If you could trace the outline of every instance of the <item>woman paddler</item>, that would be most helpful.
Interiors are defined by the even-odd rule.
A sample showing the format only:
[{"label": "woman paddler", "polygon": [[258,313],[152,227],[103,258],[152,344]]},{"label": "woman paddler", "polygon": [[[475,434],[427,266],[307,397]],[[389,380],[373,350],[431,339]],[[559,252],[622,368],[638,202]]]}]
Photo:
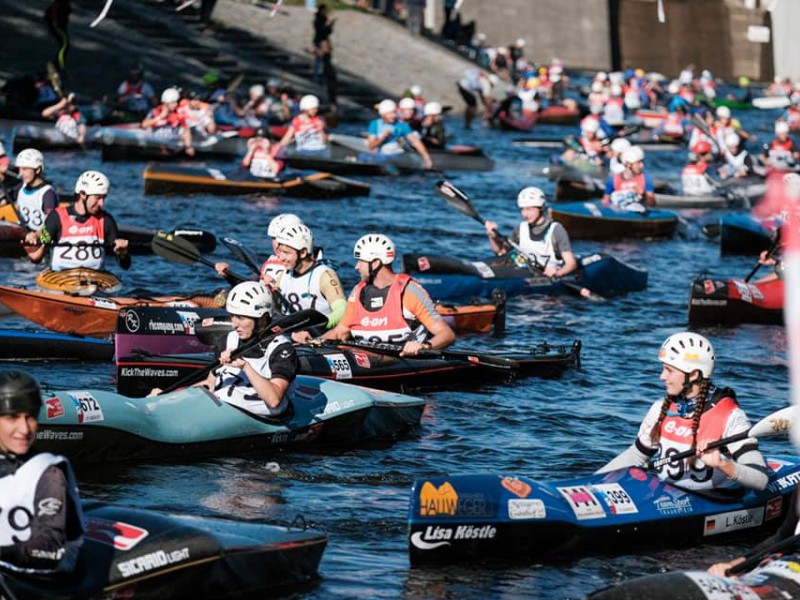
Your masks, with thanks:
[{"label": "woman paddler", "polygon": [[767,468],[756,439],[748,438],[720,448],[706,449],[709,443],[750,429],[751,425],[745,413],[739,406],[733,389],[715,386],[711,380],[715,362],[714,348],[705,337],[689,331],[671,335],[662,345],[658,355],[663,367],[660,377],[666,388],[665,397],[652,405],[640,427],[635,443],[597,472],[602,473],[633,466],[645,466],[649,461],[666,457],[695,448],[695,456],[666,464],[657,470],[659,478],[686,489],[703,490],[741,486],[763,491],[768,482]]}]

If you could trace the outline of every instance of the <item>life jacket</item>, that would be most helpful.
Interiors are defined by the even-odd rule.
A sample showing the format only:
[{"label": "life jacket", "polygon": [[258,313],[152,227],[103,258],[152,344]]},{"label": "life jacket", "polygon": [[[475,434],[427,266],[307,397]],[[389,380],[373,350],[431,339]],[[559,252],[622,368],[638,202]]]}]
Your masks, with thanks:
[{"label": "life jacket", "polygon": [[256,177],[263,178],[273,178],[277,176],[280,170],[280,167],[277,162],[269,159],[273,157],[273,149],[266,150],[263,145],[259,144],[252,155],[249,169],[251,174]]},{"label": "life jacket", "polygon": [[696,163],[691,163],[685,166],[681,174],[681,180],[684,195],[690,195],[699,196],[713,194],[715,189],[705,174],[709,165],[705,162],[700,162]]},{"label": "life jacket", "polygon": [[638,196],[643,196],[645,192],[645,176],[643,172],[629,179],[625,179],[621,173],[613,175],[614,191],[634,191]]},{"label": "life jacket", "polygon": [[[2,567],[18,572],[32,574],[49,574],[71,571],[75,566],[83,539],[84,525],[77,485],[70,465],[64,457],[46,453],[39,453],[21,463],[4,460],[0,461],[0,550],[4,546],[13,546],[18,541],[25,542],[29,540],[31,535],[30,515],[35,515],[38,509],[34,504],[38,484],[45,471],[53,465],[64,471],[67,487],[67,538],[63,554],[55,570],[21,568],[11,563],[0,560]],[[20,513],[27,513],[26,517],[20,518]]]},{"label": "life jacket", "polygon": [[178,107],[176,111],[187,126],[194,129],[205,130],[212,120],[209,116],[208,109],[209,105],[203,101],[198,107],[192,107],[188,100],[184,100]]},{"label": "life jacket", "polygon": [[154,122],[152,126],[153,130],[166,129],[173,133],[177,134],[182,128],[186,127],[186,121],[178,110],[170,111],[165,105],[160,105],[153,110],[153,116]]},{"label": "life jacket", "polygon": [[587,139],[582,136],[578,140],[584,152],[587,156],[592,157],[596,156],[603,151],[603,143],[601,139],[596,138],[592,140]]},{"label": "life jacket", "polygon": [[792,140],[788,139],[784,141],[781,141],[776,138],[772,140],[767,153],[770,158],[778,160],[782,159],[785,160],[791,160],[794,144]]},{"label": "life jacket", "polygon": [[328,317],[333,311],[321,292],[320,283],[323,274],[328,271],[333,271],[327,266],[316,261],[309,270],[302,275],[296,275],[294,271],[286,272],[280,279],[279,289],[281,304],[281,313],[286,314],[292,314],[305,309],[315,309]]},{"label": "life jacket", "polygon": [[324,140],[325,124],[322,118],[318,116],[312,117],[297,115],[291,122],[294,132],[296,146],[298,151],[319,151],[326,148],[326,144]]},{"label": "life jacket", "polygon": [[54,127],[64,135],[72,139],[77,139],[79,134],[79,130],[78,128],[81,115],[79,111],[75,110],[74,112],[65,111],[60,112]]},{"label": "life jacket", "polygon": [[104,218],[103,214],[89,216],[85,222],[77,222],[69,212],[67,206],[59,206],[55,210],[60,222],[61,230],[61,236],[52,249],[51,262],[52,271],[59,271],[72,268],[84,267],[97,270],[103,267],[105,255]]},{"label": "life jacket", "polygon": [[610,125],[619,125],[623,123],[625,118],[624,103],[624,99],[621,97],[611,97],[606,102],[604,110],[604,118]]},{"label": "life jacket", "polygon": [[411,279],[409,275],[401,273],[396,275],[395,279],[390,286],[383,306],[374,311],[369,311],[361,302],[361,293],[366,285],[363,281],[356,285],[351,294],[349,301],[354,301],[356,306],[355,316],[350,327],[351,336],[355,339],[360,340],[388,342],[396,342],[410,340],[414,333],[403,313],[402,296],[404,291]]},{"label": "life jacket", "polygon": [[19,190],[16,201],[16,208],[21,224],[31,231],[38,231],[43,227],[46,216],[43,205],[44,195],[50,190],[54,188],[49,184],[45,184],[33,189],[24,184]]},{"label": "life jacket", "polygon": [[684,136],[684,126],[683,117],[677,113],[668,113],[663,122],[662,127],[663,132],[671,136],[680,137]]},{"label": "life jacket", "polygon": [[534,260],[535,263],[544,267],[551,266],[557,269],[562,267],[564,262],[557,253],[554,240],[554,236],[555,222],[550,221],[545,230],[541,240],[533,240],[530,235],[530,225],[526,222],[522,222],[519,227],[519,247],[525,255]]}]

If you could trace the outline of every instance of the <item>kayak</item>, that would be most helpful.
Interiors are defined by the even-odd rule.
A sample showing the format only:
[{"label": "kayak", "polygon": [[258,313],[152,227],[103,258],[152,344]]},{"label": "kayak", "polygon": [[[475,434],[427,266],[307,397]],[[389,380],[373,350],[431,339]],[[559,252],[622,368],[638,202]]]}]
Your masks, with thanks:
[{"label": "kayak", "polygon": [[525,132],[531,131],[536,124],[563,125],[570,125],[579,123],[581,116],[579,108],[569,108],[562,106],[548,106],[536,112],[525,111],[527,112],[517,111],[512,112],[504,111],[500,112],[493,121],[500,129]]},{"label": "kayak", "polygon": [[117,316],[117,312],[121,309],[142,306],[167,306],[193,308],[199,307],[218,308],[222,305],[218,299],[209,295],[134,297],[94,296],[77,296],[59,292],[42,291],[10,286],[0,286],[0,303],[21,316],[34,322],[50,330],[62,333],[71,333],[93,337],[107,337],[115,331]]},{"label": "kayak", "polygon": [[[629,136],[625,136],[631,143],[640,147],[647,152],[654,152],[680,150],[685,148],[685,143],[681,140],[677,140],[674,138],[661,138],[651,135],[633,135]],[[550,137],[536,136],[534,137],[512,139],[512,145],[522,147],[549,149],[561,149],[565,148],[564,137]]]},{"label": "kayak", "polygon": [[83,144],[79,143],[77,139],[66,135],[57,129],[54,124],[35,124],[19,125],[12,130],[12,148],[15,155],[24,149],[31,148],[46,152],[59,151],[84,151],[88,144],[90,134],[88,130]]},{"label": "kayak", "polygon": [[668,114],[667,109],[639,109],[634,114],[635,119],[640,122],[642,126],[651,129],[656,129],[662,125]]},{"label": "kayak", "polygon": [[27,232],[26,228],[20,225],[6,221],[0,221],[0,257],[19,257],[26,256],[25,248],[22,244]]},{"label": "kayak", "polygon": [[325,199],[369,195],[370,185],[355,180],[321,172],[302,176],[285,173],[275,179],[254,178],[248,171],[238,168],[225,173],[215,168],[195,166],[148,163],[143,174],[145,195],[162,194],[206,194],[229,195],[252,194],[270,194],[313,199]]},{"label": "kayak", "polygon": [[762,109],[780,109],[789,107],[791,104],[790,98],[786,96],[775,96],[773,97],[760,97],[752,99],[752,104],[755,108]]},{"label": "kayak", "polygon": [[[566,172],[557,178],[553,201],[559,202],[582,200],[600,199],[605,194],[605,184],[603,180],[575,172]],[[676,195],[670,185],[664,181],[656,180],[654,184],[656,205],[662,208],[710,208],[725,207],[742,204],[723,196],[684,196]]]},{"label": "kayak", "polygon": [[[558,378],[566,369],[579,366],[581,345],[578,339],[570,345],[552,345],[543,343],[526,350],[496,354],[453,350],[440,354],[434,351],[427,356],[411,357],[399,357],[396,346],[366,343],[333,343],[323,346],[295,345],[301,374],[325,379],[336,380],[377,389],[406,392],[413,390],[439,389],[510,381],[522,377]],[[152,355],[137,348],[138,353],[123,358],[118,353],[116,377],[118,393],[131,397],[145,396],[155,387],[163,389],[204,367],[214,360],[213,355]],[[228,333],[216,331],[213,336],[200,335],[207,342],[209,337],[217,338]]]},{"label": "kayak", "polygon": [[715,108],[722,106],[724,106],[736,111],[745,110],[751,110],[755,107],[753,102],[749,101],[744,101],[727,98],[715,98],[711,100],[711,105]]},{"label": "kayak", "polygon": [[666,194],[655,193],[655,205],[659,208],[682,209],[713,209],[728,208],[740,205],[733,201],[726,195],[688,195]]},{"label": "kayak", "polygon": [[643,546],[692,545],[746,535],[761,538],[778,527],[789,508],[789,499],[800,478],[800,464],[797,457],[768,458],[770,484],[761,492],[741,488],[727,493],[723,491],[696,493],[676,487],[639,468],[630,468],[607,473],[549,482],[540,482],[528,478],[485,474],[418,479],[412,487],[408,520],[408,546],[412,566],[434,563],[460,563],[489,560],[548,560],[599,553],[628,554]]},{"label": "kayak", "polygon": [[[297,169],[326,171],[334,173],[379,175],[420,172],[425,170],[421,157],[414,150],[393,154],[380,154],[369,150],[366,138],[349,135],[332,133],[329,137],[330,147],[323,153],[318,154],[298,152],[292,148],[284,149],[279,157],[286,161],[287,165]],[[494,161],[481,149],[475,146],[451,145],[445,149],[427,148],[435,170],[490,171],[494,169]],[[365,172],[358,173],[359,169]]]},{"label": "kayak", "polygon": [[678,216],[670,211],[650,209],[643,213],[623,211],[610,206],[603,206],[600,201],[586,201],[582,202],[560,203],[550,207],[550,215],[553,220],[561,223],[567,231],[571,239],[579,239],[602,240],[632,238],[669,238],[674,234],[678,223]]},{"label": "kayak", "polygon": [[403,270],[420,283],[433,298],[454,299],[491,296],[494,290],[501,289],[509,295],[534,294],[559,295],[575,293],[575,287],[586,288],[602,296],[618,295],[646,289],[648,272],[632,266],[609,255],[598,253],[578,258],[579,270],[560,280],[532,274],[529,270],[516,264],[508,255],[500,257],[494,256],[484,261],[470,261],[442,255],[403,254]]},{"label": "kayak", "polygon": [[109,339],[101,339],[73,334],[63,334],[46,331],[27,329],[0,329],[0,360],[48,360],[109,361],[114,357],[114,343]]},{"label": "kayak", "polygon": [[721,281],[701,277],[694,281],[690,291],[688,316],[690,325],[737,325],[743,323],[770,324],[783,325],[784,291],[784,282],[779,279],[761,283],[752,283],[737,279]]},{"label": "kayak", "polygon": [[722,255],[733,255],[731,254],[758,256],[760,252],[769,248],[771,244],[771,237],[777,229],[779,229],[782,223],[779,219],[757,219],[747,214],[733,214],[724,214],[719,220],[719,235],[720,251]]},{"label": "kayak", "polygon": [[111,598],[187,598],[210,600],[253,593],[263,597],[292,586],[306,586],[318,577],[317,569],[327,542],[327,535],[306,527],[303,518],[288,527],[251,522],[172,514],[97,502],[83,502],[86,531],[75,571],[52,578],[33,577],[3,569],[0,574],[16,600]]},{"label": "kayak", "polygon": [[40,450],[65,455],[75,464],[99,462],[186,458],[272,449],[279,446],[348,445],[368,440],[396,438],[418,424],[425,406],[425,400],[400,394],[363,388],[344,383],[299,375],[286,391],[292,408],[284,417],[272,418],[254,415],[220,400],[203,387],[190,387],[155,397],[134,399],[106,390],[61,391],[44,396],[45,411],[37,435],[37,446]]},{"label": "kayak", "polygon": [[637,600],[644,598],[651,600],[743,600],[771,600],[800,598],[800,582],[797,575],[800,556],[795,552],[784,556],[776,556],[749,572],[735,577],[720,577],[701,570],[663,573],[635,578],[615,586],[593,592],[586,597],[592,600]]},{"label": "kayak", "polygon": [[122,283],[114,274],[107,271],[80,267],[58,271],[53,271],[48,267],[36,276],[36,284],[42,289],[86,296],[99,292],[110,293],[117,291],[121,288]]}]

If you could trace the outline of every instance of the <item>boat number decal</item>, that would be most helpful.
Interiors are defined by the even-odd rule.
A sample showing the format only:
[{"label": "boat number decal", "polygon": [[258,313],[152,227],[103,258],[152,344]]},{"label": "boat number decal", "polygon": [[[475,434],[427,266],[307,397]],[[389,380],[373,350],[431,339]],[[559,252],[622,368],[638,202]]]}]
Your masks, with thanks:
[{"label": "boat number decal", "polygon": [[222,172],[215,168],[209,168],[208,171],[209,175],[211,175],[214,179],[219,180],[225,180],[226,178],[224,174]]},{"label": "boat number decal", "polygon": [[602,211],[596,205],[592,203],[587,202],[583,205],[591,215],[597,217],[602,217]]},{"label": "boat number decal", "polygon": [[441,515],[446,515],[453,516],[457,514],[459,496],[456,491],[450,483],[446,482],[437,488],[435,485],[429,482],[425,482],[421,487],[419,496],[420,508],[420,516],[435,517]]},{"label": "boat number decal", "polygon": [[48,419],[52,419],[60,417],[65,414],[64,408],[60,398],[55,397],[46,399],[45,402],[47,408],[46,417]]},{"label": "boat number decal", "polygon": [[504,477],[501,481],[501,485],[507,490],[520,498],[526,498],[531,493],[532,489],[530,485],[516,478],[508,477]]},{"label": "boat number decal", "polygon": [[85,536],[90,539],[113,547],[119,550],[126,551],[130,550],[149,535],[148,530],[127,523],[89,517],[87,520],[87,525]]},{"label": "boat number decal", "polygon": [[93,298],[92,301],[93,305],[99,308],[102,308],[116,310],[118,306],[113,302],[105,299],[99,298]]},{"label": "boat number decal", "polygon": [[602,497],[612,514],[628,514],[639,513],[636,505],[628,493],[617,483],[601,484],[593,485],[592,489]]},{"label": "boat number decal", "polygon": [[717,535],[717,534],[760,526],[763,522],[764,514],[765,510],[763,506],[747,509],[743,509],[709,516],[705,518],[704,530],[703,535],[708,536]]},{"label": "boat number decal", "polygon": [[542,519],[546,518],[546,508],[542,499],[510,499],[508,502],[508,513],[510,519]]},{"label": "boat number decal", "polygon": [[75,394],[70,394],[78,414],[78,423],[84,423],[95,422],[104,420],[102,409],[100,405],[94,397],[88,392],[80,392]]},{"label": "boat number decal", "polygon": [[783,499],[782,495],[777,497],[773,498],[766,503],[765,516],[765,520],[768,521],[780,517],[782,513],[782,507]]},{"label": "boat number decal", "polygon": [[475,268],[479,274],[483,278],[494,278],[495,274],[493,270],[486,263],[481,261],[471,263]]},{"label": "boat number decal", "polygon": [[331,373],[335,375],[335,379],[352,379],[352,372],[350,364],[344,354],[338,353],[340,354],[334,354],[326,355],[325,357],[330,367]]},{"label": "boat number decal", "polygon": [[594,494],[588,486],[572,486],[570,487],[557,487],[558,491],[562,494],[569,504],[578,520],[583,520],[599,518],[604,518],[606,515],[605,510]]},{"label": "boat number decal", "polygon": [[702,571],[691,571],[684,574],[692,581],[708,600],[720,600],[724,598],[735,598],[743,600],[757,600],[760,596],[750,588],[733,580],[726,578],[718,577]]}]

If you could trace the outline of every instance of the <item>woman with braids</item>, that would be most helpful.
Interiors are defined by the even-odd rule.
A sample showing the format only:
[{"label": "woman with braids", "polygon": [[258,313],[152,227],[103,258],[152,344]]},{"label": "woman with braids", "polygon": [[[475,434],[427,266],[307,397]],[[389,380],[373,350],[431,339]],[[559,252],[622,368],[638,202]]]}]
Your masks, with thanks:
[{"label": "woman with braids", "polygon": [[758,448],[757,440],[749,438],[723,447],[706,450],[709,443],[750,429],[751,425],[744,411],[739,407],[733,389],[716,387],[711,381],[715,360],[713,347],[706,338],[696,333],[682,332],[669,337],[660,348],[659,359],[663,365],[660,377],[666,388],[665,397],[652,405],[641,426],[636,442],[597,472],[601,473],[632,466],[643,466],[652,459],[668,457],[693,448],[697,450],[694,457],[666,464],[658,472],[659,477],[686,489],[703,490],[741,486],[760,490],[766,487],[768,480],[765,462]]}]

